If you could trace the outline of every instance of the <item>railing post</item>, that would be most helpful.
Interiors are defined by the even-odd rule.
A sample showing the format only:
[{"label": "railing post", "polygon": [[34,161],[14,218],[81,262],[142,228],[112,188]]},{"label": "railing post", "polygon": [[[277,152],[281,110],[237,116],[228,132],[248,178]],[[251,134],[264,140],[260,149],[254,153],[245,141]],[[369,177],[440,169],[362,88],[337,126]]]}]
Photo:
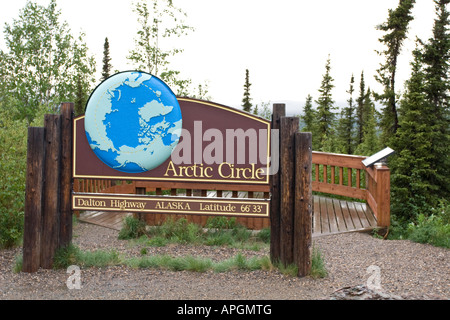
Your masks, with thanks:
[{"label": "railing post", "polygon": [[377,212],[375,213],[377,218],[377,225],[380,227],[389,227],[390,223],[390,171],[388,167],[384,165],[379,166],[376,164],[374,168],[376,179],[376,196],[375,200],[377,204]]}]

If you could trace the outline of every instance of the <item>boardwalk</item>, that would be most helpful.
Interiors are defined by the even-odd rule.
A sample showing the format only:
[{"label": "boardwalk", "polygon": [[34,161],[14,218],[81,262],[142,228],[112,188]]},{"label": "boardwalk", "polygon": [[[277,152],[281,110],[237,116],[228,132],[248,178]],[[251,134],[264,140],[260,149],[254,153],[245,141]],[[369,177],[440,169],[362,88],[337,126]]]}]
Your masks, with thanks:
[{"label": "boardwalk", "polygon": [[[377,226],[376,218],[370,209],[365,203],[339,200],[320,196],[314,196],[313,223],[313,237],[331,234],[348,232],[363,231],[369,231],[373,229]],[[91,223],[117,230],[121,229],[124,217],[132,214],[120,212],[115,213],[109,212],[102,212],[90,211],[81,214],[79,220],[83,222]],[[212,196],[210,193],[208,196]]]},{"label": "boardwalk", "polygon": [[314,196],[313,223],[313,236],[359,231],[369,231],[377,227],[377,222],[373,213],[365,203],[334,199],[321,196]]}]

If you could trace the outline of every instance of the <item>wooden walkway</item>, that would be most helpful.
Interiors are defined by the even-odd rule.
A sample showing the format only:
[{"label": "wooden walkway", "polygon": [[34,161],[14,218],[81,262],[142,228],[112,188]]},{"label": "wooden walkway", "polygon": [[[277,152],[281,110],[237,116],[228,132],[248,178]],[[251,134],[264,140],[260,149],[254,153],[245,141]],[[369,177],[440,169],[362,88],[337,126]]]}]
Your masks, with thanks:
[{"label": "wooden walkway", "polygon": [[362,231],[370,231],[377,227],[377,221],[372,211],[366,203],[357,202],[334,199],[321,196],[314,196],[313,221],[313,237],[324,235],[349,232]]},{"label": "wooden walkway", "polygon": [[132,213],[114,212],[87,211],[80,214],[79,221],[93,224],[105,227],[116,230],[121,230],[123,223],[124,218],[129,215],[132,215]]},{"label": "wooden walkway", "polygon": [[[377,223],[376,219],[368,205],[364,203],[340,200],[329,198],[322,196],[314,196],[313,221],[313,237],[339,233],[362,231],[369,231],[377,227]],[[121,230],[123,223],[123,219],[131,213],[115,212],[106,212],[90,211],[80,214],[79,221],[90,223],[117,230]],[[210,193],[208,196],[212,196]]]}]

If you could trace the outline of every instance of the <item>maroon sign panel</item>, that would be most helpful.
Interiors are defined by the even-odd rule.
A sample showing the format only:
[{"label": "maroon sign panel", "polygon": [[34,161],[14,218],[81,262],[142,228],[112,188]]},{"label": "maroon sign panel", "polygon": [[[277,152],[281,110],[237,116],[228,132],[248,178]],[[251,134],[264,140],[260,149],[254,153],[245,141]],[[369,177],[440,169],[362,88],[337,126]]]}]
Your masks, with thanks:
[{"label": "maroon sign panel", "polygon": [[116,170],[103,163],[95,154],[89,146],[84,127],[84,115],[74,119],[74,145],[73,178],[80,178],[157,181],[171,181],[221,183],[269,184],[268,170],[269,166],[270,122],[257,116],[229,107],[209,102],[186,98],[178,98],[182,114],[183,129],[179,143],[167,160],[156,168],[142,173],[128,173]]}]

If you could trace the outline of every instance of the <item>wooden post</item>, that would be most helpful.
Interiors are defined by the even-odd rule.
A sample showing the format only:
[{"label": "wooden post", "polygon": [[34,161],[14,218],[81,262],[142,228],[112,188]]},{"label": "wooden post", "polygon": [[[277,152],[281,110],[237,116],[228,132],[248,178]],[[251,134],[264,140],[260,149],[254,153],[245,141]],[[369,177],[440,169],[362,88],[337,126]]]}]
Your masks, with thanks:
[{"label": "wooden post", "polygon": [[44,119],[45,127],[45,155],[44,169],[45,171],[43,224],[43,228],[41,242],[41,267],[48,269],[52,268],[53,264],[53,259],[55,252],[59,245],[59,221],[60,199],[60,154],[61,116],[46,114]]},{"label": "wooden post", "polygon": [[[270,191],[271,195],[270,206],[270,228],[271,232],[270,247],[270,255],[272,263],[276,263],[280,261],[280,173],[278,169],[278,172],[274,173],[270,176]],[[273,110],[271,128],[273,130],[280,130],[280,119],[285,116],[285,104],[273,104]],[[272,139],[270,143],[279,145],[281,141],[275,141]],[[278,159],[273,159],[274,155],[271,155],[272,158],[271,161],[278,161],[280,164],[279,153],[278,155]]]},{"label": "wooden post", "polygon": [[309,274],[311,267],[312,233],[312,133],[295,133],[295,190],[294,213],[294,259],[295,263],[298,267],[298,276],[302,277]]},{"label": "wooden post", "polygon": [[27,171],[26,186],[24,228],[23,251],[23,259],[22,272],[37,272],[40,266],[40,261],[42,221],[43,206],[42,208],[43,192],[44,168],[43,164],[45,155],[44,140],[44,128],[29,127],[28,132],[27,161]]},{"label": "wooden post", "polygon": [[375,212],[377,219],[377,225],[380,227],[389,227],[390,223],[390,171],[388,167],[384,165],[380,166],[374,165],[374,167],[376,178],[376,194],[377,212]]},{"label": "wooden post", "polygon": [[280,256],[280,260],[285,266],[294,263],[293,244],[294,221],[295,169],[294,161],[295,151],[294,145],[295,141],[295,134],[299,129],[299,117],[282,117],[280,123],[281,127],[280,134]]},{"label": "wooden post", "polygon": [[61,185],[60,194],[60,223],[59,246],[64,247],[68,246],[72,239],[72,220],[71,197],[72,187],[73,183],[72,176],[73,150],[72,152],[73,138],[72,128],[73,124],[73,119],[74,103],[63,103],[61,106],[61,174],[60,181]]}]

